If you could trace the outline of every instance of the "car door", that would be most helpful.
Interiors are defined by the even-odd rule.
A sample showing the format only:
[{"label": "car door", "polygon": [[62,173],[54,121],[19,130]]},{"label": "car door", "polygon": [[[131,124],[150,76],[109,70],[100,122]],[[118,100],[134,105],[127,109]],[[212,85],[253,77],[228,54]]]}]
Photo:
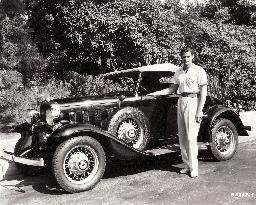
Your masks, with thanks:
[{"label": "car door", "polygon": [[158,141],[162,143],[166,143],[168,141],[175,141],[177,138],[177,99],[178,99],[177,95],[173,95],[155,96],[149,94],[159,90],[161,90],[171,86],[171,79],[173,76],[173,72],[165,72],[161,71],[157,72],[147,72],[142,73],[141,79],[139,87],[139,93],[141,96],[141,102],[138,108],[143,111],[147,116],[149,121],[151,137],[156,141]]},{"label": "car door", "polygon": [[163,135],[161,140],[165,141],[166,143],[170,142],[174,143],[178,143],[178,134],[177,115],[177,106],[178,96],[176,95],[169,95],[171,96],[167,96],[165,100],[167,105],[165,106],[167,106],[165,126],[165,134]]}]

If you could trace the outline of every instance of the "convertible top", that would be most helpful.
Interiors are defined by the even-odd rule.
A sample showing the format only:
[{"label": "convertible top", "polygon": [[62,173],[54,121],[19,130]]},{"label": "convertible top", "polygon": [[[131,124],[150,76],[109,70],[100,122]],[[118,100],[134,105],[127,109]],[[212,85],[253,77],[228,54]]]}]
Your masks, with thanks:
[{"label": "convertible top", "polygon": [[165,63],[163,64],[157,64],[144,66],[136,68],[129,69],[125,70],[116,71],[107,73],[104,75],[112,75],[124,73],[137,71],[137,72],[154,71],[165,71],[174,72],[179,69],[179,67],[171,63]]}]

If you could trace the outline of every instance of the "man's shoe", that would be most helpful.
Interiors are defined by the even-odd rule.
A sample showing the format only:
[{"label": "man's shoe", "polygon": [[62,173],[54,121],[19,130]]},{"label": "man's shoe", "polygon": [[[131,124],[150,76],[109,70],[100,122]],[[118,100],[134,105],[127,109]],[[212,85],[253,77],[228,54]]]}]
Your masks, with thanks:
[{"label": "man's shoe", "polygon": [[189,173],[190,170],[188,168],[184,168],[180,170],[180,174],[185,174]]},{"label": "man's shoe", "polygon": [[198,172],[192,171],[190,174],[191,178],[195,178],[198,177]]}]

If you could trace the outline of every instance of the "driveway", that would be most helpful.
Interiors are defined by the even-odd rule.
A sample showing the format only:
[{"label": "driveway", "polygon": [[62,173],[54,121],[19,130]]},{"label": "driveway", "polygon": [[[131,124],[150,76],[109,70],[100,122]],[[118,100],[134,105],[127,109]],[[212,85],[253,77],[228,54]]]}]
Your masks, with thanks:
[{"label": "driveway", "polygon": [[220,162],[215,162],[206,154],[206,150],[201,150],[199,163],[200,171],[200,177],[193,179],[186,175],[182,175],[178,173],[180,167],[182,167],[180,154],[179,152],[148,159],[146,158],[130,162],[119,162],[111,163],[110,167],[107,169],[103,179],[93,190],[85,192],[73,194],[68,194],[61,190],[50,175],[46,174],[34,177],[21,178],[14,180],[0,182],[1,191],[0,196],[2,205],[17,204],[102,204],[106,205],[110,204],[137,205],[148,204],[212,204],[256,204],[256,182],[255,178],[256,168],[256,140],[239,144],[237,152],[231,160]]}]

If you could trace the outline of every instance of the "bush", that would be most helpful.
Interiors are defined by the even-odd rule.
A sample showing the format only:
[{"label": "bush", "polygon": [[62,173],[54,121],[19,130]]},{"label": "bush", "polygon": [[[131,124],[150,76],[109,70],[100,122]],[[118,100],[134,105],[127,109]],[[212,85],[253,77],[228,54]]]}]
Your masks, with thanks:
[{"label": "bush", "polygon": [[104,79],[103,75],[94,76],[92,75],[85,75],[79,74],[75,72],[69,72],[69,73],[66,77],[67,82],[71,85],[70,92],[71,90],[71,92],[70,96],[74,97],[81,96],[89,96],[102,95],[106,93],[117,91],[120,91],[129,90],[129,86],[124,84],[121,85],[118,83]]},{"label": "bush", "polygon": [[21,74],[15,71],[2,71],[0,77],[2,80],[2,86],[0,94],[0,121],[3,123],[18,123],[26,121],[29,119],[29,114],[28,116],[30,110],[37,109],[40,102],[51,99],[67,97],[71,95],[70,88],[71,86],[67,83],[62,82],[54,79],[50,79],[45,85],[40,85],[29,87],[24,87],[22,83],[22,79]]},{"label": "bush", "polygon": [[22,81],[22,75],[15,71],[2,71],[0,74],[0,79],[2,79],[0,83],[1,90],[0,95],[0,120],[2,124],[15,123],[19,123],[27,121],[30,119],[29,112],[31,110],[37,110],[41,102],[68,97],[88,96],[101,95],[107,92],[112,92],[118,90],[129,89],[129,86],[120,87],[120,85],[105,81],[102,76],[84,75],[79,74],[75,72],[69,72],[66,78],[66,81],[59,81],[53,78],[49,79],[47,83],[39,85],[32,85],[31,87],[23,86]]},{"label": "bush", "polygon": [[251,26],[239,25],[227,23],[230,16],[225,15],[227,12],[226,7],[218,7],[219,9],[213,16],[205,15],[205,17],[194,15],[201,12],[202,6],[187,9],[186,13],[180,14],[181,20],[179,21],[183,23],[183,28],[181,29],[181,33],[184,39],[184,44],[188,45],[196,50],[196,64],[200,65],[206,69],[209,79],[209,94],[220,99],[224,102],[230,102],[229,105],[236,108],[241,108],[244,110],[256,109],[255,98],[256,87],[255,84],[255,76],[256,72],[255,68],[256,56],[256,34],[256,29]]},{"label": "bush", "polygon": [[245,27],[247,26],[240,26],[229,24],[215,24],[207,20],[202,20],[201,22],[197,22],[195,27],[198,35],[205,33],[205,38],[197,38],[202,40],[194,47],[201,48],[198,51],[198,63],[204,66],[211,77],[209,78],[214,80],[210,81],[210,93],[215,96],[218,96],[224,102],[231,101],[233,105],[239,106],[238,104],[242,105],[243,109],[248,110],[256,107],[252,106],[255,102],[255,95],[256,89],[255,80],[256,44],[255,46],[256,34],[255,36],[256,29]]}]

